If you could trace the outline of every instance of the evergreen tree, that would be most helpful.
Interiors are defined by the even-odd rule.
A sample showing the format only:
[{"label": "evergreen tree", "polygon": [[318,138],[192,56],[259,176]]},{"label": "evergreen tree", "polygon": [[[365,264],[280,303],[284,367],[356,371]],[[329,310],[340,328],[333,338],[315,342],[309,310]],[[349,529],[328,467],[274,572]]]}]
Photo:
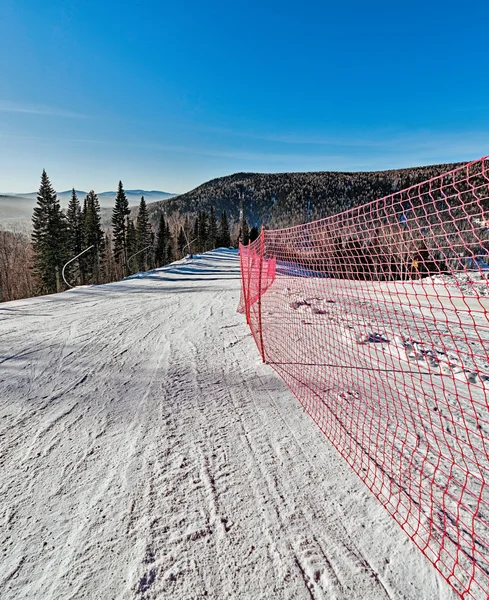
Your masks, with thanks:
[{"label": "evergreen tree", "polygon": [[183,250],[185,247],[187,243],[185,233],[183,227],[180,227],[177,242],[178,251],[181,258],[183,255]]},{"label": "evergreen tree", "polygon": [[65,215],[62,211],[56,194],[45,171],[43,169],[36,207],[33,212],[33,229],[32,238],[34,254],[34,270],[39,279],[41,292],[53,293],[61,290],[63,286],[61,277],[62,269],[68,259],[68,229]]},{"label": "evergreen tree", "polygon": [[111,239],[106,231],[104,238],[103,251],[101,257],[101,278],[103,282],[109,282],[115,280],[117,276],[116,271],[116,267],[112,251],[111,244]]},{"label": "evergreen tree", "polygon": [[199,252],[201,251],[200,244],[199,234],[200,228],[200,212],[199,212],[196,219],[194,223],[194,228],[193,233],[192,240],[195,240],[193,244],[191,244],[189,248],[189,252],[192,252],[192,248],[194,248],[194,251],[198,253]]},{"label": "evergreen tree", "polygon": [[[81,284],[83,285],[87,282],[88,278],[88,273],[90,269],[90,265],[91,261],[88,253],[84,253],[78,260],[80,274]],[[86,248],[85,243],[85,237],[84,230],[85,222],[87,211],[87,197],[85,197],[83,203],[83,207],[81,211],[82,233],[82,243],[83,249]]]},{"label": "evergreen tree", "polygon": [[126,238],[125,242],[128,260],[128,263],[126,264],[125,273],[126,277],[137,265],[134,258],[129,265],[129,261],[133,255],[137,252],[137,232],[133,221],[127,217],[126,226]]},{"label": "evergreen tree", "polygon": [[191,228],[190,221],[188,213],[185,218],[184,225],[183,227],[184,233],[187,243],[189,243],[193,238],[190,237],[191,233]]},{"label": "evergreen tree", "polygon": [[68,240],[68,250],[74,255],[79,254],[83,249],[83,225],[81,207],[75,189],[72,189],[72,195],[68,205],[67,212]]},{"label": "evergreen tree", "polygon": [[[83,219],[81,207],[75,189],[72,189],[72,195],[68,205],[67,214],[68,241],[67,243],[70,259],[81,253],[83,249],[84,236],[83,225]],[[82,261],[78,260],[79,267],[77,280],[83,284],[84,282],[84,274],[81,267]],[[71,268],[69,276],[75,271]]]},{"label": "evergreen tree", "polygon": [[147,258],[148,262],[148,268],[150,269],[154,269],[155,267],[155,244],[156,238],[155,233],[152,227],[151,228],[151,232],[150,247],[149,249]]},{"label": "evergreen tree", "polygon": [[167,256],[167,247],[168,243],[167,228],[163,212],[161,212],[160,217],[157,235],[157,239],[155,253],[155,262],[157,268],[166,264]]},{"label": "evergreen tree", "polygon": [[207,238],[208,242],[208,249],[213,249],[217,247],[218,230],[217,221],[214,209],[212,205],[211,205],[209,218]]},{"label": "evergreen tree", "polygon": [[87,196],[84,205],[84,239],[85,247],[94,246],[87,254],[87,261],[88,273],[92,283],[101,283],[101,271],[100,264],[104,248],[104,235],[101,227],[100,210],[100,206],[97,195],[92,189]]},{"label": "evergreen tree", "polygon": [[257,227],[255,226],[253,226],[250,231],[249,234],[249,238],[250,242],[252,242],[256,240],[259,236],[259,231]]},{"label": "evergreen tree", "polygon": [[201,212],[199,219],[199,227],[198,234],[199,244],[201,251],[206,251],[208,242],[208,216],[206,212]]},{"label": "evergreen tree", "polygon": [[136,228],[137,234],[137,246],[136,251],[139,252],[137,259],[139,270],[146,271],[152,263],[152,253],[151,249],[145,250],[144,249],[153,244],[153,233],[148,214],[147,206],[143,195],[141,199],[138,212]]},{"label": "evergreen tree", "polygon": [[[167,220],[166,226],[166,230],[165,234],[167,242],[167,262],[173,262],[174,259],[173,246],[174,241],[168,221]],[[168,246],[172,246],[171,257],[170,261],[168,258]]]},{"label": "evergreen tree", "polygon": [[247,245],[250,240],[249,235],[249,226],[247,220],[243,218],[241,225],[240,234],[241,242],[243,245]]},{"label": "evergreen tree", "polygon": [[218,245],[221,247],[229,247],[231,243],[231,239],[228,221],[227,216],[226,210],[221,213],[221,219],[219,229],[219,238]]},{"label": "evergreen tree", "polygon": [[167,250],[166,262],[168,264],[174,261],[174,248],[173,237],[170,230],[169,226],[167,226],[167,233],[166,231],[168,241]]},{"label": "evergreen tree", "polygon": [[119,180],[118,190],[112,215],[113,237],[113,249],[116,262],[124,271],[127,271],[127,261],[129,257],[127,245],[127,219],[130,213],[128,201],[124,191],[122,182]]}]

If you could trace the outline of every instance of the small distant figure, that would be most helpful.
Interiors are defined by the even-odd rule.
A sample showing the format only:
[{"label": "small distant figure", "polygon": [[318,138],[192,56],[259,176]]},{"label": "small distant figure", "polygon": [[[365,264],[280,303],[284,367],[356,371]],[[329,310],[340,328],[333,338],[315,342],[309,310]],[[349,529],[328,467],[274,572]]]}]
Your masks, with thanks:
[{"label": "small distant figure", "polygon": [[419,279],[419,265],[418,258],[414,258],[411,265],[411,279]]}]

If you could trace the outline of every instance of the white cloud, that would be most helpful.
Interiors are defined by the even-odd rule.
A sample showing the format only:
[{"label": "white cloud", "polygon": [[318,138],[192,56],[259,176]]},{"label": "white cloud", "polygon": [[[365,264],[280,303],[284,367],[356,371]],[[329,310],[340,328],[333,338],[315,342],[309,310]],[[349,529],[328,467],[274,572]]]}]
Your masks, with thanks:
[{"label": "white cloud", "polygon": [[52,116],[66,118],[86,118],[88,116],[68,110],[42,105],[28,105],[7,101],[0,100],[0,112],[4,112],[28,114],[44,116]]},{"label": "white cloud", "polygon": [[228,129],[218,127],[204,126],[203,129],[231,136],[273,142],[290,145],[315,146],[331,146],[364,149],[389,150],[402,153],[425,151],[446,153],[451,152],[470,152],[479,149],[485,145],[489,153],[489,132],[480,131],[436,132],[428,130],[406,131],[394,131],[380,130],[368,133],[362,133],[358,136],[313,136],[284,132],[279,134],[265,132],[261,133]]}]

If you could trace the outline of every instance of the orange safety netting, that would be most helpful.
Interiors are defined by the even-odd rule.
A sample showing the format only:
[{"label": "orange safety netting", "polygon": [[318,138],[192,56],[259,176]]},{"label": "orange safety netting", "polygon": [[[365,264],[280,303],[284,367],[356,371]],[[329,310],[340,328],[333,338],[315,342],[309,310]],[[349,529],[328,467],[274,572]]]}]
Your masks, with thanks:
[{"label": "orange safety netting", "polygon": [[251,244],[240,247],[242,290],[239,310],[245,314],[263,360],[275,369],[337,450],[449,583],[464,598],[486,599],[489,594],[489,205],[489,156],[450,172],[378,200],[325,219],[282,230],[266,230]]}]

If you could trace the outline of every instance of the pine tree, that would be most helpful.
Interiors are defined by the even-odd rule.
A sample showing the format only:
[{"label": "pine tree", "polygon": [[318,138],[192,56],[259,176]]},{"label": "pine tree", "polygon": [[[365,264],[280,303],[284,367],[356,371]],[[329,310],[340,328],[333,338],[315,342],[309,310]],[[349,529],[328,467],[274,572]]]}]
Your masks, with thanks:
[{"label": "pine tree", "polygon": [[167,230],[166,224],[163,211],[161,212],[160,217],[157,235],[157,240],[155,252],[155,262],[157,268],[166,264],[167,256],[167,252],[166,252],[168,243]]},{"label": "pine tree", "polygon": [[155,267],[155,244],[156,238],[155,233],[152,227],[151,226],[150,243],[150,248],[149,248],[147,260],[148,260],[148,268],[150,269],[154,269]]},{"label": "pine tree", "polygon": [[115,280],[117,276],[116,273],[116,267],[112,251],[111,242],[111,236],[110,238],[107,232],[104,235],[103,251],[101,257],[101,278],[103,282],[110,282]]},{"label": "pine tree", "polygon": [[169,226],[167,224],[167,233],[166,231],[168,241],[167,250],[167,255],[166,260],[167,264],[172,263],[174,260],[174,244],[173,237],[170,230]]},{"label": "pine tree", "polygon": [[127,245],[127,219],[130,213],[128,201],[124,191],[122,182],[119,180],[118,190],[112,215],[113,237],[113,249],[116,262],[124,271],[127,271],[127,262],[129,257]]},{"label": "pine tree", "polygon": [[249,226],[247,220],[243,218],[241,225],[240,235],[241,239],[241,243],[244,245],[248,245],[249,239]]},{"label": "pine tree", "polygon": [[183,227],[180,227],[179,233],[178,235],[177,244],[179,255],[181,258],[183,255],[183,251],[187,243],[186,237],[185,234]]},{"label": "pine tree", "polygon": [[[89,253],[84,253],[78,260],[79,269],[80,275],[80,280],[82,285],[86,284],[89,278],[88,273],[90,269],[90,265],[91,261],[89,256],[87,254]],[[87,197],[85,197],[83,202],[83,206],[81,210],[82,236],[82,246],[84,250],[86,248],[85,241],[85,235],[84,230],[85,222],[87,211]]]},{"label": "pine tree", "polygon": [[104,235],[101,227],[100,210],[100,206],[97,195],[92,189],[87,196],[84,205],[84,239],[85,247],[94,246],[87,254],[87,264],[89,273],[92,283],[101,283],[101,271],[100,264],[104,248]]},{"label": "pine tree", "polygon": [[56,193],[51,184],[45,171],[43,169],[36,207],[33,212],[33,229],[32,238],[34,254],[34,270],[39,280],[41,293],[53,293],[61,290],[63,286],[61,278],[62,269],[68,259],[68,231],[66,218],[61,209]]},{"label": "pine tree", "polygon": [[[70,258],[72,258],[81,253],[84,248],[83,245],[84,240],[83,221],[81,207],[74,187],[72,190],[72,195],[68,205],[67,214],[68,242],[67,242]],[[84,273],[82,272],[81,265],[82,261],[78,260],[78,266],[79,266],[77,279],[80,283],[84,284]],[[71,269],[69,276],[73,273],[75,269]]]},{"label": "pine tree", "polygon": [[231,239],[228,221],[227,216],[226,210],[221,213],[221,219],[219,227],[219,238],[218,245],[221,247],[229,247],[231,243]]},{"label": "pine tree", "polygon": [[212,205],[211,205],[209,218],[207,238],[208,240],[208,248],[213,249],[217,247],[218,230],[217,221],[214,209]]},{"label": "pine tree", "polygon": [[208,239],[208,216],[206,212],[201,212],[199,219],[199,228],[198,232],[199,246],[201,250],[205,252],[208,248],[207,249]]},{"label": "pine tree", "polygon": [[256,240],[259,236],[259,229],[255,226],[253,226],[250,231],[249,234],[249,238],[250,242],[252,242]]},{"label": "pine tree", "polygon": [[139,252],[137,259],[139,270],[146,271],[152,263],[152,253],[151,249],[145,250],[144,249],[152,245],[153,233],[148,214],[147,206],[143,195],[141,199],[138,212],[136,228],[137,234],[137,246],[136,251]]},{"label": "pine tree", "polygon": [[[134,263],[136,259],[130,260],[132,256],[137,252],[137,232],[135,227],[134,222],[127,217],[126,226],[126,237],[125,241],[128,260],[125,270],[125,275],[127,275],[138,265]],[[129,260],[131,263],[129,265]]]},{"label": "pine tree", "polygon": [[187,243],[189,243],[190,242],[192,238],[190,237],[191,233],[191,228],[190,221],[188,213],[185,218],[184,224],[183,228]]},{"label": "pine tree", "polygon": [[199,234],[200,228],[200,212],[199,212],[194,223],[194,228],[192,238],[192,240],[196,240],[190,245],[189,252],[192,252],[192,248],[194,248],[194,251],[197,253],[201,251],[200,244]]},{"label": "pine tree", "polygon": [[79,254],[83,248],[83,226],[81,208],[75,189],[72,189],[72,195],[68,205],[67,212],[68,238],[68,248],[73,255]]}]

